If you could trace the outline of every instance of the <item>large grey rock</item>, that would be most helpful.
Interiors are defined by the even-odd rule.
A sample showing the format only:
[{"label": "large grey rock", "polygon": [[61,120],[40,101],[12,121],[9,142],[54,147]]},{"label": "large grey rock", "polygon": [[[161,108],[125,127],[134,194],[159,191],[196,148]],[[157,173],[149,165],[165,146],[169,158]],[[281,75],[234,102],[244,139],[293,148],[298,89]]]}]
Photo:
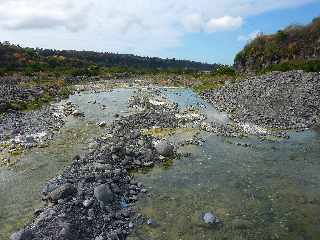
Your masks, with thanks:
[{"label": "large grey rock", "polygon": [[96,187],[95,187],[94,191],[94,195],[96,199],[100,202],[104,204],[107,204],[113,201],[114,199],[114,195],[110,188],[108,184],[103,184]]},{"label": "large grey rock", "polygon": [[77,190],[72,184],[68,183],[65,184],[57,188],[48,194],[48,199],[53,202],[55,202],[59,200],[59,199],[63,199],[73,195],[76,194]]},{"label": "large grey rock", "polygon": [[33,239],[33,235],[31,230],[29,229],[23,229],[19,231],[12,234],[10,238],[10,240],[31,240]]},{"label": "large grey rock", "polygon": [[170,157],[174,155],[174,146],[168,142],[166,141],[161,141],[155,144],[155,148],[159,154],[165,157]]}]

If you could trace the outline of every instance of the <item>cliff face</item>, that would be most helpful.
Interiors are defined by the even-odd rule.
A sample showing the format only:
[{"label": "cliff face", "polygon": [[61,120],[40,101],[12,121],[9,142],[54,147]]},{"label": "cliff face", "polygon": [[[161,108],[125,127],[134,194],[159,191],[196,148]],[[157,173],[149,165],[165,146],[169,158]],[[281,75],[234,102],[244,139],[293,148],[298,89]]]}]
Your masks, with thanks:
[{"label": "cliff face", "polygon": [[244,49],[235,56],[234,67],[238,72],[253,71],[259,71],[275,65],[284,63],[289,64],[304,64],[310,61],[320,61],[320,17],[315,19],[309,24],[305,26],[290,26],[283,30],[278,31],[276,34],[270,35],[260,35],[246,45]]}]

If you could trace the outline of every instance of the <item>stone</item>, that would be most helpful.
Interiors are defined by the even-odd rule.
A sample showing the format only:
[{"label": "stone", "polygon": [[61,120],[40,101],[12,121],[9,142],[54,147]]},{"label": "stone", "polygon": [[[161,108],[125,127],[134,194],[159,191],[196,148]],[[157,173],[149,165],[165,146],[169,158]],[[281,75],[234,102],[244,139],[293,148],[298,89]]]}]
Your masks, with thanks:
[{"label": "stone", "polygon": [[101,235],[96,237],[95,236],[95,240],[105,240],[105,238]]},{"label": "stone", "polygon": [[91,206],[92,202],[93,204],[93,199],[87,199],[83,202],[83,206],[87,208],[87,207]]},{"label": "stone", "polygon": [[61,226],[62,228],[59,233],[60,238],[66,240],[73,240],[77,239],[77,235],[75,231],[74,230],[72,225],[68,223],[62,223]]},{"label": "stone", "polygon": [[147,221],[147,225],[155,225],[155,221],[153,219],[149,218]]},{"label": "stone", "polygon": [[78,110],[74,110],[72,113],[72,115],[78,117],[78,116],[82,116],[83,114]]},{"label": "stone", "polygon": [[209,212],[208,212],[203,215],[203,219],[204,223],[211,225],[219,223],[220,221],[213,213]]},{"label": "stone", "polygon": [[94,195],[97,200],[101,203],[106,204],[111,203],[114,199],[114,195],[111,190],[108,184],[102,184],[94,188]]},{"label": "stone", "polygon": [[128,225],[129,228],[133,228],[134,226],[134,225],[131,221]]},{"label": "stone", "polygon": [[32,240],[33,238],[33,234],[31,230],[29,229],[23,229],[19,231],[14,233],[11,235],[10,240]]},{"label": "stone", "polygon": [[168,142],[166,141],[160,141],[155,144],[155,148],[159,154],[165,157],[172,157],[174,154],[174,146]]},{"label": "stone", "polygon": [[53,202],[55,202],[59,200],[60,199],[68,198],[68,197],[76,194],[77,190],[72,184],[68,183],[66,183],[59,187],[54,190],[48,194],[48,199]]},{"label": "stone", "polygon": [[5,112],[8,110],[8,107],[6,103],[0,103],[0,113]]},{"label": "stone", "polygon": [[97,125],[100,127],[104,127],[108,124],[107,123],[103,121],[104,122],[101,122]]}]

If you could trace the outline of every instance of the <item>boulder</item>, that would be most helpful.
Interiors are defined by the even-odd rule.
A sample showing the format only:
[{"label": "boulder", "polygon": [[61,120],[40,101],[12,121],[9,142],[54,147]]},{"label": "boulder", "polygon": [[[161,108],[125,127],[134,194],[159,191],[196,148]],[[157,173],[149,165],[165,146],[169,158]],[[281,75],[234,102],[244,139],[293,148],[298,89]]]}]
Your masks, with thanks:
[{"label": "boulder", "polygon": [[107,204],[113,201],[114,199],[114,195],[110,188],[108,184],[103,184],[96,187],[95,187],[94,191],[94,195],[95,197],[100,203]]},{"label": "boulder", "polygon": [[168,142],[166,141],[160,141],[155,144],[155,148],[159,154],[165,157],[172,157],[174,154],[174,146]]}]

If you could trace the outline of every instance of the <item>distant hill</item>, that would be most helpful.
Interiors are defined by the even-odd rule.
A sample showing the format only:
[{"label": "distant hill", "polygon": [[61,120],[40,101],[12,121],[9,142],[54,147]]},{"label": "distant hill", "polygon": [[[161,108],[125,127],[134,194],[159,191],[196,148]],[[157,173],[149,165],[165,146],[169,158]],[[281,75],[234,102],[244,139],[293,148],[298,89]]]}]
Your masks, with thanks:
[{"label": "distant hill", "polygon": [[290,26],[271,35],[265,35],[261,34],[252,41],[247,44],[243,50],[236,55],[234,63],[235,69],[240,72],[249,71],[274,70],[283,70],[302,69],[308,71],[320,71],[320,17],[313,20],[310,24],[304,26],[296,25]]},{"label": "distant hill", "polygon": [[193,61],[170,59],[164,59],[153,57],[142,57],[129,54],[102,53],[90,51],[59,50],[25,48],[5,42],[0,44],[0,74],[5,74],[15,72],[20,72],[29,75],[38,72],[54,72],[55,74],[76,75],[94,75],[103,70],[116,72],[135,71],[212,71],[221,65],[216,64],[207,64]]}]

